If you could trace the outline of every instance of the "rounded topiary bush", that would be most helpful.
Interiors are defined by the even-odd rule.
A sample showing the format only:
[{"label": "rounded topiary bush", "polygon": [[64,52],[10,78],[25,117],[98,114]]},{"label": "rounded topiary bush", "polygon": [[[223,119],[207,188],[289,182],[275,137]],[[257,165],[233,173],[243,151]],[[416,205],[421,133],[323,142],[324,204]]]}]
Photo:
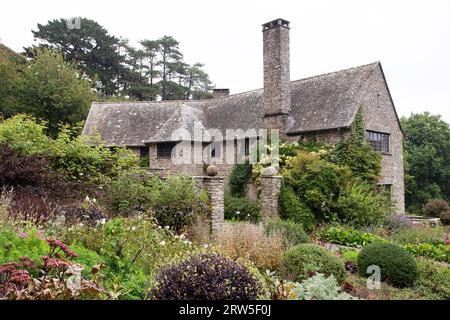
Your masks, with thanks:
[{"label": "rounded topiary bush", "polygon": [[357,260],[357,266],[361,276],[367,276],[367,268],[373,265],[380,267],[380,275],[382,281],[387,281],[395,286],[402,287],[413,285],[417,278],[418,274],[416,262],[412,255],[408,253],[405,249],[397,245],[386,243],[374,243],[363,248],[359,254]]},{"label": "rounded topiary bush", "polygon": [[445,200],[437,199],[433,199],[429,201],[428,201],[424,207],[423,212],[425,216],[430,217],[439,218],[441,214],[445,212],[450,210],[450,206],[449,205]]},{"label": "rounded topiary bush", "polygon": [[266,234],[270,234],[274,232],[280,232],[284,238],[289,244],[296,245],[309,242],[309,238],[307,234],[304,230],[302,224],[289,220],[273,219],[266,222],[265,229]]},{"label": "rounded topiary bush", "polygon": [[345,268],[343,262],[329,251],[317,245],[311,244],[300,244],[286,251],[282,260],[283,264],[282,271],[286,277],[290,278],[295,281],[302,281],[317,273],[325,274],[326,276],[333,275],[339,283],[342,283],[345,278]]},{"label": "rounded topiary bush", "polygon": [[440,220],[443,225],[450,225],[450,210],[448,210],[440,214]]},{"label": "rounded topiary bush", "polygon": [[262,292],[262,287],[258,280],[253,276],[246,267],[217,254],[201,254],[192,257],[178,264],[167,267],[160,272],[156,278],[156,285],[151,291],[149,295],[149,299],[162,300],[255,300]]}]

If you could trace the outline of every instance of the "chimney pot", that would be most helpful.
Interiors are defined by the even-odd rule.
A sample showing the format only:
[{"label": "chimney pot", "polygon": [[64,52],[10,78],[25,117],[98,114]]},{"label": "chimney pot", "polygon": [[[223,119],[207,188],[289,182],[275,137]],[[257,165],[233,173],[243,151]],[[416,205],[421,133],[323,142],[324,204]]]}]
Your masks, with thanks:
[{"label": "chimney pot", "polygon": [[228,96],[230,93],[230,89],[227,89],[221,88],[219,89],[213,89],[213,98],[223,97],[224,96]]}]

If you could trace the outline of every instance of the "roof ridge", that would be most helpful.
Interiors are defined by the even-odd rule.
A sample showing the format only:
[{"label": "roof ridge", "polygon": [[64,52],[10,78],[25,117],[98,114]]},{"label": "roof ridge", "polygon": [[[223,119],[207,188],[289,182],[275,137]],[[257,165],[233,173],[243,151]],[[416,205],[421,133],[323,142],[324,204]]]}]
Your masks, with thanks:
[{"label": "roof ridge", "polygon": [[380,61],[375,61],[377,62],[374,62],[366,64],[348,68],[343,69],[331,72],[321,74],[308,77],[291,81],[291,83],[296,82],[298,82],[312,79],[324,76],[326,76],[334,74],[361,68],[367,67],[372,65],[376,65],[380,64]]}]

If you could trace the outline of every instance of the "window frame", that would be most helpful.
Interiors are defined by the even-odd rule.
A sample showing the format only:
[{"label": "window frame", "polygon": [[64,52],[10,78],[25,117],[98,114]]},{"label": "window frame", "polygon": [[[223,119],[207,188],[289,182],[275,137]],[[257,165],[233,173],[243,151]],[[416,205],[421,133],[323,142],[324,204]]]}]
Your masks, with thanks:
[{"label": "window frame", "polygon": [[366,130],[365,132],[366,140],[372,148],[375,151],[385,155],[389,155],[391,154],[391,150],[390,139],[391,134],[389,133],[382,132],[370,130]]},{"label": "window frame", "polygon": [[[174,149],[177,143],[175,142],[160,142],[162,143],[157,143],[157,150],[156,155],[157,159],[171,159],[173,149]],[[170,152],[169,150],[170,148]]]}]

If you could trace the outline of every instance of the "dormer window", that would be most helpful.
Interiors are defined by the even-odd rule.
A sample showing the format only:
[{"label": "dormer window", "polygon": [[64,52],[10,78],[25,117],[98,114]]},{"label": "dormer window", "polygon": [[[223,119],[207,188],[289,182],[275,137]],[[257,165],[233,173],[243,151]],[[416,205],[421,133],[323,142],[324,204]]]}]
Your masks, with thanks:
[{"label": "dormer window", "polygon": [[372,131],[366,131],[366,137],[368,142],[372,147],[374,151],[380,152],[384,154],[389,154],[390,152],[390,135],[391,134]]}]

